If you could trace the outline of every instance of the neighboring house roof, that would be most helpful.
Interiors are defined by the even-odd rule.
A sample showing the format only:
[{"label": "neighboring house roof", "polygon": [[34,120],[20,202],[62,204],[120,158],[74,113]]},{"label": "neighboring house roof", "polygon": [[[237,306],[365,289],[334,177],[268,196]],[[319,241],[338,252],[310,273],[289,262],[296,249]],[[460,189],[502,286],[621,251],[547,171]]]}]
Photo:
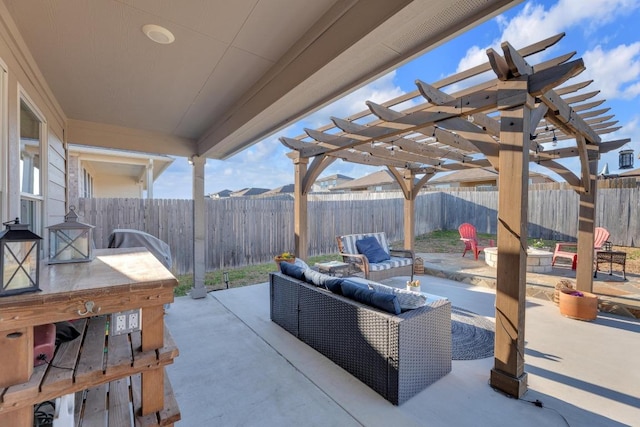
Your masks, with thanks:
[{"label": "neighboring house roof", "polygon": [[633,169],[617,174],[621,177],[639,177],[640,175],[640,168],[635,168],[637,169]]},{"label": "neighboring house roof", "polygon": [[146,182],[146,169],[150,162],[153,161],[153,182],[174,162],[175,158],[165,155],[154,154],[127,150],[123,150],[74,144],[68,144],[68,149],[69,155],[75,155],[79,157],[83,164],[88,165],[94,175],[107,175],[130,176],[137,182],[142,181]]},{"label": "neighboring house roof", "polygon": [[450,173],[446,175],[434,178],[428,181],[426,185],[456,182],[465,182],[484,181],[498,178],[498,174],[493,168],[476,168],[472,169],[466,169]]},{"label": "neighboring house roof", "polygon": [[[498,179],[498,173],[492,168],[475,168],[473,169],[466,169],[450,173],[446,175],[435,178],[428,181],[426,185],[451,183],[456,182],[477,182]],[[530,171],[530,176],[541,177],[546,179],[550,182],[555,181],[546,175],[536,172]]]},{"label": "neighboring house roof", "polygon": [[251,187],[253,188],[247,188],[230,193],[230,197],[243,197],[260,195],[270,190],[266,189],[260,188],[255,188]]},{"label": "neighboring house roof", "polygon": [[294,192],[294,184],[287,184],[287,185],[277,188],[268,191],[261,194],[261,196],[269,196],[276,195],[289,194],[293,194]]},{"label": "neighboring house roof", "polygon": [[365,189],[372,186],[382,185],[397,184],[397,183],[393,176],[386,170],[382,170],[347,182],[342,183],[330,189],[332,191],[360,189]]},{"label": "neighboring house roof", "polygon": [[336,179],[345,180],[353,180],[353,178],[345,175],[339,174],[335,174],[320,178],[316,180],[316,183],[332,180],[338,180]]},{"label": "neighboring house roof", "polygon": [[[164,1],[48,1],[44,7],[35,7],[33,1],[5,0],[0,5],[3,23],[19,30],[13,49],[30,62],[24,66],[41,73],[46,81],[32,83],[46,91],[45,97],[65,124],[67,142],[155,152],[188,157],[195,154],[209,158],[224,159],[294,122],[310,112],[338,98],[467,29],[500,13],[521,0],[447,1],[417,0],[366,0],[344,1],[327,0],[274,2]],[[162,24],[174,33],[176,42],[168,46],[155,44],[143,35],[142,26],[149,23]]]},{"label": "neighboring house roof", "polygon": [[223,198],[230,197],[230,196],[232,192],[231,190],[225,189],[226,190],[222,190],[216,193],[209,194],[209,197],[212,198]]}]

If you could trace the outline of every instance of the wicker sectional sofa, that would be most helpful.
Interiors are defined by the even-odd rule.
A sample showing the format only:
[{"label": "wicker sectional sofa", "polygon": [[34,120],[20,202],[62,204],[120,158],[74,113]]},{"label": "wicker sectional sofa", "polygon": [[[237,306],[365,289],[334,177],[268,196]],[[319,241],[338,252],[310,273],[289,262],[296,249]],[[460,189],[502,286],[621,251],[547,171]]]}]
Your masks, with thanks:
[{"label": "wicker sectional sofa", "polygon": [[349,372],[393,404],[400,405],[451,371],[451,303],[447,300],[437,300],[422,307],[394,315],[357,302],[281,273],[270,273],[270,310],[271,320]]}]

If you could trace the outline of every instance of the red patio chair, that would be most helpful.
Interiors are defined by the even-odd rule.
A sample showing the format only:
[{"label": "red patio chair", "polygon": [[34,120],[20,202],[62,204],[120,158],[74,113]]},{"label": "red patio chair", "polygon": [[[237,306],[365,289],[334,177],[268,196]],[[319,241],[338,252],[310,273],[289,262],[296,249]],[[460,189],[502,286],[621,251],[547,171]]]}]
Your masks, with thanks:
[{"label": "red patio chair", "polygon": [[[575,270],[577,265],[577,243],[573,242],[561,242],[556,244],[552,261],[552,267],[555,263],[557,258],[566,258],[572,260],[572,269]],[[604,228],[600,227],[596,227],[594,231],[594,251],[600,250],[611,234]]]},{"label": "red patio chair", "polygon": [[472,224],[464,223],[459,226],[458,230],[460,235],[460,240],[464,242],[465,246],[462,256],[464,257],[467,251],[472,251],[476,260],[478,259],[478,254],[486,247],[494,247],[494,241],[490,239],[489,246],[480,246],[478,242],[476,228]]}]

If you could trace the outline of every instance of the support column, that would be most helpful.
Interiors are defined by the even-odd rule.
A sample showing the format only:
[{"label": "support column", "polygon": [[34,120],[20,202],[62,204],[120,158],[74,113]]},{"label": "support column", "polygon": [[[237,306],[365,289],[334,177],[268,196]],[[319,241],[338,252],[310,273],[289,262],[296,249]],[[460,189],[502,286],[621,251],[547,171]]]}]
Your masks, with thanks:
[{"label": "support column", "polygon": [[294,202],[294,237],[295,253],[296,257],[306,260],[308,256],[308,204],[307,195],[303,187],[304,179],[307,172],[308,158],[295,157],[293,160],[294,166],[294,191],[295,195]]},{"label": "support column", "polygon": [[576,289],[582,291],[589,292],[593,292],[593,284],[594,238],[597,186],[598,159],[589,161],[590,188],[588,193],[580,192],[578,227],[577,241],[578,239],[577,254]]},{"label": "support column", "polygon": [[490,385],[512,396],[519,398],[527,391],[527,375],[524,371],[524,350],[527,242],[528,177],[529,173],[528,158],[530,127],[530,115],[533,101],[527,92],[527,81],[525,77],[520,79],[498,83],[498,105],[501,111],[499,164],[498,247],[496,301],[496,329],[494,355],[494,366],[490,375]]},{"label": "support column", "polygon": [[147,199],[152,199],[154,198],[153,194],[154,178],[153,180],[154,172],[154,168],[153,159],[150,159],[146,168],[147,191]]},{"label": "support column", "polygon": [[194,155],[191,159],[193,167],[193,268],[193,287],[190,292],[190,296],[195,299],[206,297],[206,290],[204,286],[205,268],[205,228],[206,230],[205,217],[204,182],[204,166],[206,162],[206,158]]}]

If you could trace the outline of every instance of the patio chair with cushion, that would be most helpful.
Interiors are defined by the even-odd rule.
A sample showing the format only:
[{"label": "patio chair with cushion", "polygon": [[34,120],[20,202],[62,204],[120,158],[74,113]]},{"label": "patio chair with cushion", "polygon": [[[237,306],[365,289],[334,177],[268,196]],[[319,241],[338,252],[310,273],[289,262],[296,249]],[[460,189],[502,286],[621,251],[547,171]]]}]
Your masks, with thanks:
[{"label": "patio chair with cushion", "polygon": [[[566,258],[572,260],[572,269],[575,270],[577,265],[577,242],[560,242],[556,244],[552,260],[552,266],[555,265],[557,258]],[[596,227],[594,231],[594,251],[600,250],[611,234],[603,227]]]},{"label": "patio chair with cushion", "polygon": [[462,256],[464,257],[467,251],[472,251],[474,255],[475,260],[478,260],[478,256],[481,251],[486,247],[491,247],[495,246],[493,240],[489,240],[489,246],[481,246],[479,243],[475,226],[469,223],[464,223],[459,226],[458,230],[460,235],[460,240],[464,242],[465,246]]},{"label": "patio chair with cushion", "polygon": [[339,251],[344,263],[349,263],[364,273],[366,279],[377,281],[397,276],[410,276],[413,281],[413,271],[414,253],[410,250],[395,250],[390,248],[384,231],[374,233],[345,235],[336,237]]}]

